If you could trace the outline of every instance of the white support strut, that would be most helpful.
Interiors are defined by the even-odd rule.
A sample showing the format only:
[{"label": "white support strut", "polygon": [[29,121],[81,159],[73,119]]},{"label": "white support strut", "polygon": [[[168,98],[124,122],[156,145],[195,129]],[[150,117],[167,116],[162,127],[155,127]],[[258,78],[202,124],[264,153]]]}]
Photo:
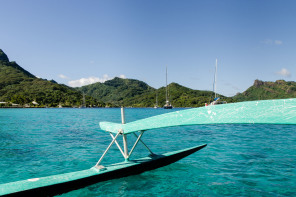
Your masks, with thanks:
[{"label": "white support strut", "polygon": [[141,131],[141,133],[137,139],[131,150],[129,154],[129,158],[132,153],[134,149],[138,143],[140,139],[144,133],[144,131]]},{"label": "white support strut", "polygon": [[[125,155],[122,149],[118,143],[116,139],[115,142],[118,148],[122,154],[125,159]],[[110,134],[113,140],[115,138],[111,132]]]},{"label": "white support strut", "polygon": [[[123,139],[124,153],[124,157],[126,161],[127,161],[129,157],[128,152],[127,138],[126,133],[125,135],[123,131],[122,136],[123,134]],[[124,107],[121,107],[121,114],[122,124],[125,124],[125,118]]]},{"label": "white support strut", "polygon": [[116,140],[116,139],[121,132],[122,131],[119,131],[114,138],[105,151],[99,160],[96,164],[95,166],[98,166],[99,164],[102,160],[105,155]]},{"label": "white support strut", "polygon": [[[148,151],[153,155],[154,154],[148,147],[141,139],[141,138],[145,131],[140,131],[140,135],[138,136],[137,134],[133,133],[137,139],[136,140],[130,152],[128,152],[127,138],[127,134],[124,134],[124,131],[120,129],[114,138],[114,135],[110,132],[109,131],[111,138],[112,136],[112,140],[111,142],[105,151],[102,155],[98,162],[97,162],[95,166],[99,166],[100,163],[113,144],[114,143],[116,144],[121,153],[125,159],[125,161],[128,161],[130,156],[133,152],[139,141],[143,144]],[[123,151],[121,147],[119,144],[116,140],[119,135],[120,133],[123,137],[123,146],[124,150]],[[122,124],[125,124],[124,108],[122,106],[121,110]]]},{"label": "white support strut", "polygon": [[[146,148],[153,156],[154,154],[148,147],[140,138],[139,140]],[[137,134],[133,133],[137,138],[138,138]]]},{"label": "white support strut", "polygon": [[127,161],[129,157],[128,153],[127,138],[125,134],[123,134],[123,139],[124,151],[124,155],[126,156],[124,156]]},{"label": "white support strut", "polygon": [[122,124],[125,124],[125,116],[124,109],[125,108],[121,107],[121,116]]}]

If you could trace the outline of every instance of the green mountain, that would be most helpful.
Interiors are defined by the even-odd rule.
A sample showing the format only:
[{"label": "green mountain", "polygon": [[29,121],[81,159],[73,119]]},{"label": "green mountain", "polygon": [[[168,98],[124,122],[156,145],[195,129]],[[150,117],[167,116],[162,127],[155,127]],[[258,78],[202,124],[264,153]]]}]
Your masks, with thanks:
[{"label": "green mountain", "polygon": [[[120,107],[118,106],[145,107],[153,107],[156,103],[156,96],[158,101],[158,105],[161,107],[165,104],[166,96],[165,97],[166,92],[165,87],[155,89],[151,87],[145,83],[141,81],[133,79],[127,79],[115,78],[113,79],[100,84],[100,82],[82,87],[76,89],[87,94],[88,95],[103,101],[108,104],[106,105]],[[204,106],[206,102],[208,104],[214,95],[212,91],[206,91],[194,90],[180,85],[176,83],[172,83],[168,85],[169,93],[169,99],[174,107],[193,107]],[[233,102],[232,98],[229,98],[222,96],[222,99],[229,102]]]},{"label": "green mountain", "polygon": [[[178,107],[186,107],[190,106],[195,107],[205,106],[205,103],[210,103],[214,98],[214,93],[213,91],[209,91],[195,90],[182,86],[176,83],[170,83],[168,87],[170,95],[169,97],[171,102],[173,106]],[[233,102],[232,98],[231,98],[221,95],[218,96],[224,101],[229,102],[227,103]],[[160,90],[163,96],[162,104],[164,105],[165,101],[165,87],[164,87],[160,89]]]},{"label": "green mountain", "polygon": [[8,56],[0,49],[0,61],[9,62]]},{"label": "green mountain", "polygon": [[103,83],[99,82],[78,88],[76,88],[78,91],[83,92],[87,95],[91,96],[104,102],[109,106],[113,107],[126,106],[131,106],[134,104],[140,107],[146,107],[146,99],[140,99],[138,104],[138,97],[141,96],[146,95],[154,91],[154,89],[145,83],[141,81],[133,79],[124,79],[116,77],[116,78],[107,81]]},{"label": "green mountain", "polygon": [[[21,67],[15,62],[10,62],[6,54],[0,49],[0,102],[9,102],[10,104],[4,104],[9,106],[12,103],[18,104],[21,106],[36,106],[40,107],[44,106],[53,107],[57,107],[58,105],[67,106],[80,106],[82,103],[82,94],[74,89],[69,87],[65,85],[57,84],[54,80],[50,81],[43,79],[38,78],[33,75]],[[87,96],[86,99],[86,105],[95,105],[104,106],[104,104],[91,97]],[[38,105],[32,103],[34,100]]]},{"label": "green mountain", "polygon": [[276,99],[291,98],[295,98],[296,96],[296,82],[290,81],[278,80],[275,82],[264,82],[259,80],[255,80],[253,85],[246,90],[245,92],[238,94],[232,98],[238,101],[244,101],[259,100]]},{"label": "green mountain", "polygon": [[[160,108],[165,104],[165,97],[166,89],[163,87],[156,89],[141,81],[133,79],[124,79],[116,77],[103,83],[96,83],[78,88],[71,88],[63,84],[59,84],[52,80],[50,81],[38,78],[18,65],[16,62],[10,62],[6,54],[0,48],[0,102],[16,103],[22,106],[36,106],[32,102],[37,102],[39,107],[45,106],[52,107],[56,107],[59,105],[72,107],[82,105],[82,93],[86,94],[85,100],[87,105],[103,107],[107,106],[112,107],[118,107],[122,106],[129,107],[153,107],[156,103],[156,97]],[[240,93],[233,97],[227,97],[220,95],[222,101],[233,102],[253,100],[278,99],[285,98],[296,98],[296,82],[287,82],[283,80],[279,80],[275,82],[264,82],[259,80],[255,80],[254,85],[249,88],[244,92]],[[174,107],[196,107],[203,106],[213,100],[214,93],[210,91],[193,90],[175,83],[168,84],[169,94],[169,99]],[[0,103],[0,107],[7,104]]]}]

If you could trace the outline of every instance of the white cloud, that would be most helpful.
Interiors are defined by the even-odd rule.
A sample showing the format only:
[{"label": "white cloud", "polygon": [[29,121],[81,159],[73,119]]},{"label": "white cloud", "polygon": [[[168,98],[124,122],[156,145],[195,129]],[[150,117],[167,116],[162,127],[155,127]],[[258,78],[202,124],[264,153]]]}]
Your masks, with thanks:
[{"label": "white cloud", "polygon": [[274,43],[276,45],[282,45],[284,43],[280,40],[275,40]]},{"label": "white cloud", "polygon": [[277,74],[284,77],[291,77],[291,73],[285,68],[283,68],[279,71],[275,73]]},{"label": "white cloud", "polygon": [[283,43],[283,41],[279,40],[275,40],[267,39],[261,42],[264,44],[269,45],[282,45]]},{"label": "white cloud", "polygon": [[63,79],[68,79],[68,77],[62,74],[59,74],[58,76]]},{"label": "white cloud", "polygon": [[102,78],[94,77],[82,78],[77,80],[73,80],[68,82],[68,85],[72,87],[79,87],[87,85],[98,82],[101,82],[102,83],[113,78],[109,77],[106,73]]},{"label": "white cloud", "polygon": [[124,79],[126,78],[126,76],[122,74],[118,77]]}]

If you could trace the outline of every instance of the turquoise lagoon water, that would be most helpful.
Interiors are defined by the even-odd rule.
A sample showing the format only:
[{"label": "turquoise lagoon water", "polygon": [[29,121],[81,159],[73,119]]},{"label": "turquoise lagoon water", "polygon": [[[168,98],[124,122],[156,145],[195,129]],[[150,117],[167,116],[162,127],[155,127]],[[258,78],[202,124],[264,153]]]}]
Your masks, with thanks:
[{"label": "turquoise lagoon water", "polygon": [[[138,175],[102,182],[77,190],[62,194],[63,197],[78,196],[210,196],[296,196],[296,125],[200,125],[196,126],[176,127],[146,132],[142,138],[155,153],[162,153],[208,143],[207,147],[196,153],[171,165]],[[120,122],[120,109],[101,109],[0,109],[0,184],[14,181],[88,169],[94,165],[110,142],[110,136],[99,128],[98,123],[102,121]],[[166,110],[160,109],[126,109],[126,122],[181,109]],[[114,144],[112,148],[107,154],[103,161],[104,165],[124,160]],[[144,157],[148,154],[145,148],[139,143],[132,158]],[[128,136],[128,140],[135,140],[132,136]]]}]

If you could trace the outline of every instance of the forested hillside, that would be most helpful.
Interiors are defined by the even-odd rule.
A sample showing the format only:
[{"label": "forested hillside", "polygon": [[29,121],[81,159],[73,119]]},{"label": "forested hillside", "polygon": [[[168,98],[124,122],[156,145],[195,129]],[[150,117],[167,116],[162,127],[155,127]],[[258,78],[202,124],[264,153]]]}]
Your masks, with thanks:
[{"label": "forested hillside", "polygon": [[[165,87],[156,89],[141,81],[133,79],[123,79],[117,77],[100,84],[100,82],[77,88],[72,88],[56,82],[38,78],[24,69],[15,62],[10,62],[6,54],[0,48],[0,107],[8,107],[13,105],[21,107],[79,107],[83,105],[83,94],[85,94],[85,103],[87,107],[118,107],[122,106],[129,107],[154,107],[157,101],[160,108],[165,104],[166,96],[166,92]],[[233,97],[226,97],[220,94],[221,100],[229,103],[253,100],[279,99],[284,98],[296,98],[296,82],[291,81],[287,82],[283,80],[278,80],[275,82],[264,82],[259,80],[255,80],[254,85],[249,88],[244,92],[238,94]],[[193,90],[175,83],[168,84],[169,99],[174,107],[199,107],[211,102],[214,98],[214,93],[210,91]]]},{"label": "forested hillside", "polygon": [[[19,104],[19,106],[42,107],[49,107],[66,106],[70,107],[77,106],[77,107],[82,105],[82,94],[74,89],[69,87],[65,85],[57,84],[54,80],[50,81],[43,79],[38,78],[18,65],[16,62],[10,62],[6,54],[0,49],[0,102],[7,102],[7,104],[0,104],[5,105]],[[99,102],[95,99],[91,97],[87,96],[86,99],[86,104],[89,105],[104,106],[105,103]]]},{"label": "forested hillside", "polygon": [[[134,98],[148,94],[154,91],[154,89],[145,83],[141,81],[133,79],[124,79],[116,77],[114,79],[106,81],[107,82],[101,83],[99,82],[78,88],[77,90],[95,98],[103,101],[109,106],[124,106],[129,105],[135,101]],[[139,100],[139,104],[138,102],[136,106],[147,107],[149,106],[144,104],[146,103]]]},{"label": "forested hillside", "polygon": [[249,87],[245,92],[238,94],[232,98],[238,101],[244,101],[259,100],[276,99],[291,98],[295,98],[296,96],[296,82],[290,81],[278,80],[275,82],[266,82],[258,80],[255,80],[253,86]]},{"label": "forested hillside", "polygon": [[[158,100],[158,104],[161,108],[165,103],[166,98],[165,87],[155,89],[151,87],[145,83],[141,81],[132,79],[127,79],[115,78],[113,79],[100,84],[100,82],[82,87],[76,89],[87,94],[97,99],[104,101],[107,105],[112,106],[118,106],[141,107],[153,107]],[[168,85],[169,99],[174,107],[196,107],[203,106],[208,103],[213,99],[214,93],[211,91],[206,91],[194,90],[180,85],[176,83],[172,83]],[[221,96],[221,99],[225,100],[228,102],[233,102],[232,98]]]}]

